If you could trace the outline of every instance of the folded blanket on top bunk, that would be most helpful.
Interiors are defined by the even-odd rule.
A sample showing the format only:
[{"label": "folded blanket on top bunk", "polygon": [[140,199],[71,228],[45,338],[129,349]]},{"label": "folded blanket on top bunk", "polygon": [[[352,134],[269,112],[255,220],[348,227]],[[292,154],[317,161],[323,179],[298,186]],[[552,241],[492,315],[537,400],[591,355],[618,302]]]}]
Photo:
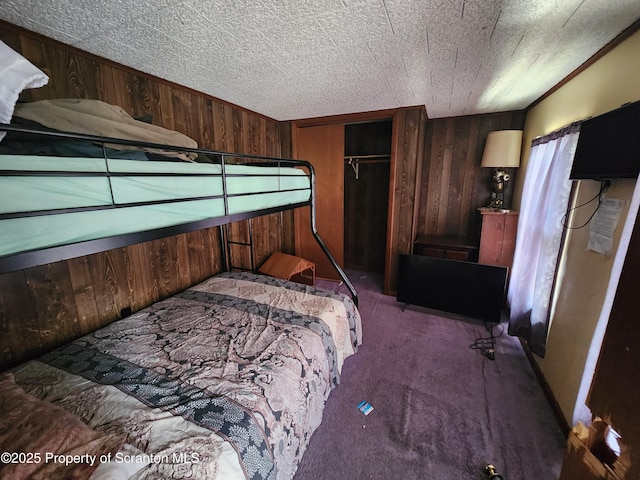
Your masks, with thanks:
[{"label": "folded blanket on top bunk", "polygon": [[[14,478],[88,478],[109,478],[106,471],[121,468],[134,479],[177,478],[236,479],[291,479],[314,430],[320,425],[324,403],[331,389],[338,383],[344,359],[355,352],[361,341],[360,315],[350,299],[339,294],[278,279],[243,273],[224,273],[168,298],[13,370],[15,385],[7,374],[0,381],[0,406],[6,408],[11,396],[14,405],[0,420],[0,447],[5,451],[16,452],[16,460],[0,464],[0,476],[10,475]],[[62,409],[74,418],[67,425],[78,430],[77,419],[88,425],[89,433],[72,436],[70,443],[60,441],[60,432],[48,431],[39,424],[50,422],[48,416],[30,417],[15,404],[17,394],[29,399],[30,410],[42,399],[50,409]],[[46,430],[51,439],[33,435]],[[31,462],[22,461],[21,455],[31,455]],[[77,466],[78,476],[69,474]],[[67,454],[81,457],[53,457]],[[41,414],[47,407],[37,408]]]},{"label": "folded blanket on top bunk", "polygon": [[[197,142],[184,134],[135,119],[120,107],[97,100],[89,99],[51,99],[19,104],[15,107],[14,116],[35,122],[40,125],[60,131],[124,139],[148,143],[163,144],[180,147],[198,148]],[[188,154],[161,149],[148,149],[144,150],[170,157],[175,157],[187,161],[195,159],[197,155],[193,153]],[[109,144],[110,148],[130,150],[134,147],[115,144]]]}]

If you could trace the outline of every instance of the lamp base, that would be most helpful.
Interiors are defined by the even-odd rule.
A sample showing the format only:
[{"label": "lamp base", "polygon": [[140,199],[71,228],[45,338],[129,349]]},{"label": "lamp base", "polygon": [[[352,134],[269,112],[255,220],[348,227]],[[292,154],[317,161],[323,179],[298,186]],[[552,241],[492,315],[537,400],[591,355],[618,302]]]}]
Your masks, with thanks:
[{"label": "lamp base", "polygon": [[491,187],[492,191],[488,208],[505,209],[504,193],[506,186],[510,179],[510,175],[502,168],[496,168],[493,173]]},{"label": "lamp base", "polygon": [[502,198],[493,198],[493,194],[491,200],[487,208],[496,209],[504,209],[504,199]]}]

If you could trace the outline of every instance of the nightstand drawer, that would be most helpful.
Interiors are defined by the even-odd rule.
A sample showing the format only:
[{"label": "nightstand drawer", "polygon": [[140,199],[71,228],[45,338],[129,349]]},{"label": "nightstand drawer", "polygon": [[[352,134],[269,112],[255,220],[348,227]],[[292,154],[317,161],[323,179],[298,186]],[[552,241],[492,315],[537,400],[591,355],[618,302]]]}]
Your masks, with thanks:
[{"label": "nightstand drawer", "polygon": [[413,254],[417,255],[474,262],[478,260],[478,247],[474,245],[467,239],[463,237],[421,235],[415,240],[413,248]]}]

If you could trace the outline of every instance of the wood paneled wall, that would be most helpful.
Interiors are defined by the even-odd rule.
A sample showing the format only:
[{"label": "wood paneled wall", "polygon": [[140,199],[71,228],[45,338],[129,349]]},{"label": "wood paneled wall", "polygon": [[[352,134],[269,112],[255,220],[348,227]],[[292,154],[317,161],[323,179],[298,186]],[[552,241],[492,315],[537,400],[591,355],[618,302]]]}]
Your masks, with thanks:
[{"label": "wood paneled wall", "polygon": [[[220,233],[214,228],[7,274],[0,275],[0,370],[15,364],[119,318],[123,309],[137,310],[221,271]],[[0,38],[50,76],[49,85],[24,92],[20,100],[29,101],[57,98],[91,98],[118,105],[137,119],[150,113],[154,124],[183,133],[196,140],[201,148],[241,153],[291,157],[291,131],[289,126],[197,92],[114,63],[0,21]],[[293,253],[293,212],[285,212],[254,219],[255,257],[260,264],[273,252],[277,250]]]},{"label": "wood paneled wall", "polygon": [[[462,236],[479,245],[481,221],[481,216],[477,209],[488,204],[490,194],[491,178],[493,169],[480,167],[482,156],[487,135],[490,131],[508,129],[523,129],[525,117],[525,111],[510,112],[428,120],[426,126],[424,157],[421,169],[420,197],[417,226],[417,234]],[[517,169],[508,169],[513,176],[505,196],[510,198],[514,175],[525,174]]]},{"label": "wood paneled wall", "polygon": [[55,347],[119,318],[129,309],[134,312],[159,299],[164,298],[204,279],[220,270],[218,229],[212,228],[109,251],[0,275],[0,366],[6,368]]},{"label": "wood paneled wall", "polygon": [[[417,108],[399,109],[394,118],[393,168],[391,178],[389,230],[387,240],[387,262],[385,280],[385,294],[395,294],[398,254],[411,253],[415,237],[421,234],[462,236],[479,245],[481,224],[481,216],[477,209],[487,204],[490,194],[492,169],[479,167],[487,135],[491,130],[520,129],[524,128],[525,112],[521,111],[436,119],[427,119],[424,110]],[[511,175],[518,175],[517,169],[510,169]]]},{"label": "wood paneled wall", "polygon": [[424,152],[424,142],[426,111],[421,107],[399,109],[394,116],[392,138],[392,158],[390,176],[388,229],[387,236],[387,248],[384,290],[386,294],[395,295],[396,289],[399,255],[411,253],[412,245],[416,235],[416,213],[421,201],[421,168]]}]

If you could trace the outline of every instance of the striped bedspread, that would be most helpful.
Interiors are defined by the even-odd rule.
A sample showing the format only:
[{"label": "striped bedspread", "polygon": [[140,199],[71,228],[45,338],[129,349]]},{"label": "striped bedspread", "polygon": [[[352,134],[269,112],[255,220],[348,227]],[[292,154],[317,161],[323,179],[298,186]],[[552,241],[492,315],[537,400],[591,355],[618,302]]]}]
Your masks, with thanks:
[{"label": "striped bedspread", "polygon": [[29,394],[52,403],[79,417],[94,430],[122,435],[126,447],[137,454],[114,456],[97,468],[95,477],[118,462],[139,462],[131,479],[167,478],[250,479],[291,479],[313,433],[321,421],[324,404],[332,388],[338,384],[344,359],[355,353],[362,340],[359,313],[350,299],[337,293],[263,276],[236,272],[220,274],[13,370],[16,382]]}]

